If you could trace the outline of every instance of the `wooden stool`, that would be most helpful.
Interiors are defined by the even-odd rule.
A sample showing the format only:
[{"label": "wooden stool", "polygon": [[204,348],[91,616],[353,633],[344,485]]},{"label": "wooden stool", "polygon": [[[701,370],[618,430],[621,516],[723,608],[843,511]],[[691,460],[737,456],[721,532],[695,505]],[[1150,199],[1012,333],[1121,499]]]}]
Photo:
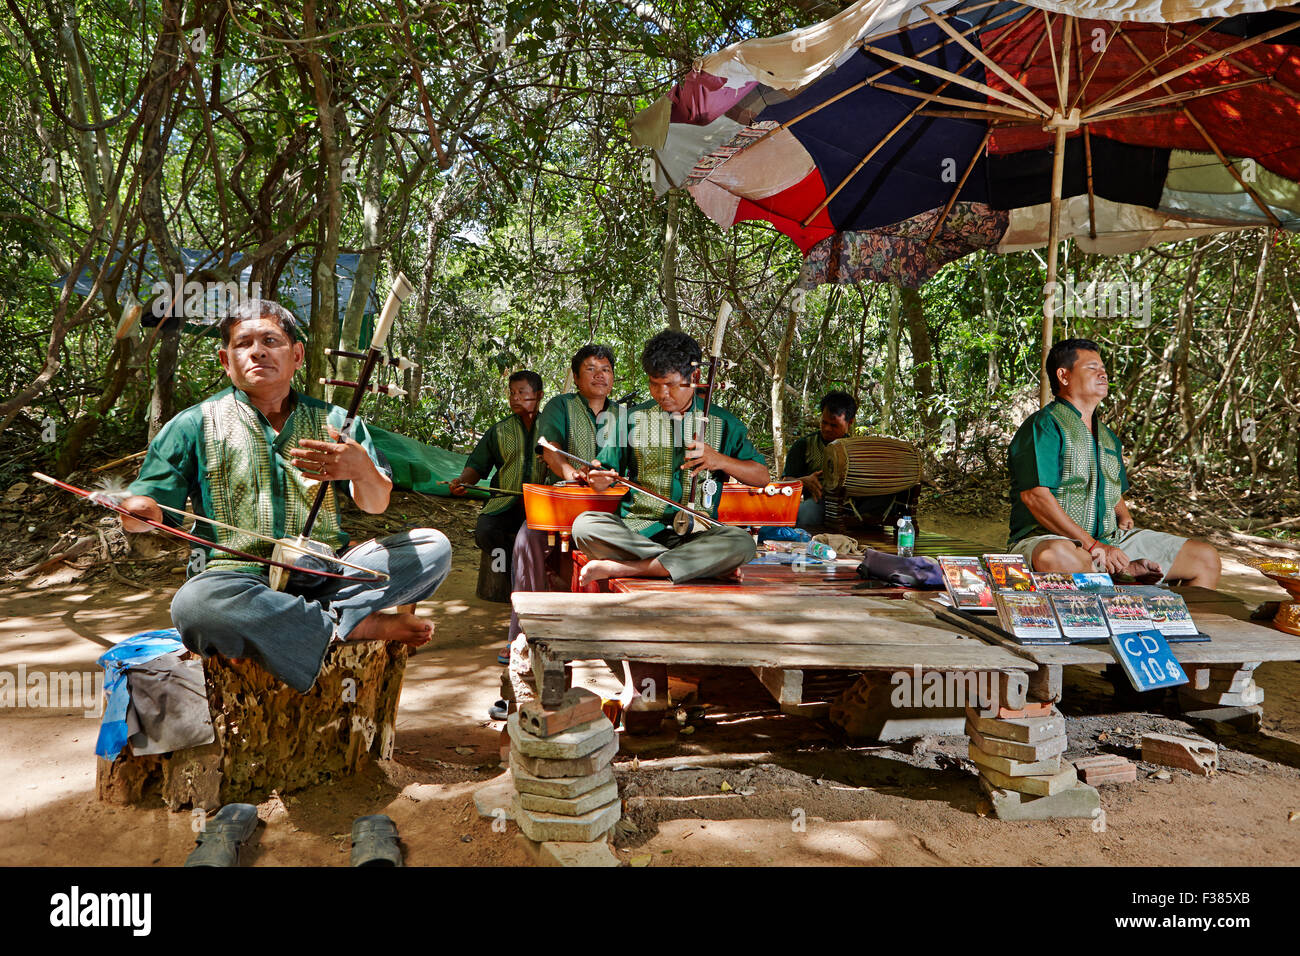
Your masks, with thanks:
[{"label": "wooden stool", "polygon": [[[371,756],[390,760],[394,748],[396,712],[410,646],[391,642],[334,642],[327,650],[315,685],[306,695],[296,692],[251,659],[229,660],[216,655],[204,661],[208,701],[216,739],[211,744],[161,755],[132,756],[129,744],[115,760],[97,759],[97,792],[102,802],[137,805],[158,792],[170,810],[180,810],[190,806],[211,811],[229,802],[260,802],[273,791],[287,793],[359,772]],[[413,612],[415,604],[394,608],[399,612]]]},{"label": "wooden stool", "polygon": [[489,552],[482,552],[479,569],[477,584],[477,596],[484,600],[497,603],[510,603],[511,587],[511,575],[508,568],[504,571],[495,571],[492,567],[492,558]]}]

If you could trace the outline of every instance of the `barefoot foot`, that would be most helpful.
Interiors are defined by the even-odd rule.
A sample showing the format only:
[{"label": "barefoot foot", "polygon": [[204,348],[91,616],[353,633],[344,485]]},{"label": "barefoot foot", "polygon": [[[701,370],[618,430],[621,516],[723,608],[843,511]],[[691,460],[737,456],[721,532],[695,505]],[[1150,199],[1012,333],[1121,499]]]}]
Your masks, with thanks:
[{"label": "barefoot foot", "polygon": [[622,577],[645,576],[649,571],[649,562],[641,561],[633,562],[603,559],[605,560],[590,560],[582,567],[579,577],[580,587],[585,588],[600,581],[615,577]]},{"label": "barefoot foot", "polygon": [[402,643],[417,647],[427,643],[432,637],[432,624],[410,613],[391,614],[375,612],[364,619],[346,638],[348,642],[374,640],[387,641]]}]

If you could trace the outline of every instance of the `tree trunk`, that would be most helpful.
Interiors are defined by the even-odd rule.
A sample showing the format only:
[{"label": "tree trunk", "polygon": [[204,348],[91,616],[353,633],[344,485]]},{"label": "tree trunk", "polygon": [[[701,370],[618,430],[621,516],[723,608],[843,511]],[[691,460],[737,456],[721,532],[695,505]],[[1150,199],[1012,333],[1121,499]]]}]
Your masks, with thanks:
[{"label": "tree trunk", "polygon": [[900,324],[901,310],[899,287],[895,284],[889,283],[890,299],[888,310],[888,318],[886,364],[882,384],[882,410],[880,430],[883,434],[890,435],[894,430],[896,387],[899,374],[899,359],[901,328]]},{"label": "tree trunk", "polygon": [[677,246],[677,237],[679,217],[679,189],[670,189],[668,193],[667,212],[661,271],[661,293],[666,309],[666,319],[669,329],[680,331],[676,274]]},{"label": "tree trunk", "polygon": [[[171,123],[161,106],[183,79],[183,74],[175,71],[174,65],[181,37],[181,26],[172,7],[164,5],[158,45],[148,73],[147,90],[142,102],[142,113],[155,119],[145,125],[142,139],[140,163],[141,195],[140,199],[141,217],[164,272],[164,282],[184,282],[184,267],[170,236],[162,195],[163,166]],[[153,438],[173,415],[175,410],[175,376],[178,360],[184,303],[183,295],[180,300],[172,302],[173,325],[169,328],[165,317],[155,369],[155,379],[149,414],[149,439]]]},{"label": "tree trunk", "polygon": [[320,377],[331,377],[323,349],[337,347],[339,336],[339,325],[336,268],[340,242],[342,184],[342,165],[332,85],[326,77],[317,48],[311,41],[318,33],[316,0],[305,0],[303,7],[304,60],[311,83],[310,93],[315,100],[321,137],[321,164],[324,174],[321,184],[326,211],[321,227],[319,254],[315,262],[313,281],[315,304],[306,358],[307,392],[314,397],[325,397],[325,388],[319,382]]},{"label": "tree trunk", "polygon": [[774,448],[773,474],[779,476],[783,473],[786,451],[786,434],[784,416],[784,387],[790,352],[794,337],[799,313],[791,308],[774,365],[770,392],[772,411],[772,429]]},{"label": "tree trunk", "polygon": [[[362,211],[362,243],[364,250],[360,256],[341,328],[341,347],[346,350],[360,350],[361,326],[374,283],[384,235],[381,188],[387,159],[388,125],[387,120],[388,110],[386,106],[374,119],[375,130],[363,185],[359,192]],[[353,381],[358,371],[357,360],[341,359],[339,363],[340,378]]]},{"label": "tree trunk", "polygon": [[986,391],[990,397],[996,393],[1000,384],[1000,377],[997,359],[997,350],[995,342],[997,329],[997,315],[993,305],[992,296],[988,281],[986,259],[981,253],[977,258],[982,292],[984,312],[990,340],[988,352]]},{"label": "tree trunk", "polygon": [[933,369],[933,354],[921,296],[918,290],[899,287],[901,313],[907,325],[913,361],[913,377],[917,399],[918,414],[927,433],[935,428]]}]

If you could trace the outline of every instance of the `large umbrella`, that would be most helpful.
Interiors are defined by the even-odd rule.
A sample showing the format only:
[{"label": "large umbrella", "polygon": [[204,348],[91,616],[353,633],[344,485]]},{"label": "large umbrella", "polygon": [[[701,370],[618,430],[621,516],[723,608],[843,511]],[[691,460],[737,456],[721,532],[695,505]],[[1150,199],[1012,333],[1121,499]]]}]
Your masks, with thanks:
[{"label": "large umbrella", "polygon": [[[1084,251],[1118,255],[1164,241],[1263,225],[1294,230],[1300,226],[1300,11],[1273,0],[1067,0],[920,2],[916,0],[861,0],[823,23],[778,36],[737,43],[703,59],[672,91],[633,121],[634,141],[656,150],[659,192],[683,186],[724,229],[741,220],[768,220],[804,252],[803,284],[893,280],[915,288],[949,262],[978,250],[1016,251],[1048,246],[1043,332],[1043,358],[1053,340],[1059,240],[1073,237]],[[1040,398],[1050,397],[1044,373]]]}]

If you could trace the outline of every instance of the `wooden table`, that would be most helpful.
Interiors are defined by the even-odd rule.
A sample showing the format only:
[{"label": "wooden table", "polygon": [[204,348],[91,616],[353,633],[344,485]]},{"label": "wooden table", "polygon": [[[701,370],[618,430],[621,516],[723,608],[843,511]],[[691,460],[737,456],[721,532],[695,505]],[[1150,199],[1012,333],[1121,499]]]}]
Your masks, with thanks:
[{"label": "wooden table", "polygon": [[993,646],[907,602],[858,597],[846,601],[807,595],[721,587],[694,592],[688,605],[673,591],[655,590],[600,594],[549,592],[516,592],[512,600],[533,653],[534,671],[544,706],[557,706],[564,690],[564,663],[571,660],[624,659],[673,665],[696,664],[750,667],[762,676],[809,668],[902,671],[918,666],[926,670],[977,671],[1031,671],[1036,666],[1011,651]]}]

